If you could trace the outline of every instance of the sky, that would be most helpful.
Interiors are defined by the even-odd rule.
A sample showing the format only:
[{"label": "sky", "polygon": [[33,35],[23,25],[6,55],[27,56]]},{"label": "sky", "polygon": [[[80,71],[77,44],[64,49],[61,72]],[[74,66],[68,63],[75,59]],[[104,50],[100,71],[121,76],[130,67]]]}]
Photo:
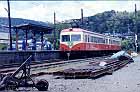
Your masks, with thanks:
[{"label": "sky", "polygon": [[[116,11],[125,11],[131,12],[135,10],[135,4],[137,4],[137,10],[140,10],[140,1],[10,1],[11,15],[11,17],[16,18],[20,18],[29,19],[33,20],[46,22],[46,21],[54,23],[53,22],[53,17],[54,11],[56,14],[56,21],[59,22],[66,20],[73,19],[77,19],[81,18],[81,8],[82,8],[84,13],[84,17],[91,16],[95,15],[95,14],[104,12],[105,11],[115,10]],[[0,1],[0,17],[7,17],[8,15],[6,10],[4,9],[7,8],[7,2],[5,1]]]}]

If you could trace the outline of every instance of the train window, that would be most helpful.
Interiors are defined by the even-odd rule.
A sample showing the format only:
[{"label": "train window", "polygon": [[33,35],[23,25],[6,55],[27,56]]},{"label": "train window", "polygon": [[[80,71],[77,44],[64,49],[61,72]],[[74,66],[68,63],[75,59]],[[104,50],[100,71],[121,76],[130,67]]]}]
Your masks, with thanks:
[{"label": "train window", "polygon": [[95,37],[91,36],[91,42],[94,42],[94,38]]},{"label": "train window", "polygon": [[109,44],[111,44],[111,40],[109,38]]},{"label": "train window", "polygon": [[90,42],[90,36],[88,34],[88,42]]},{"label": "train window", "polygon": [[81,41],[81,35],[77,34],[79,35],[71,35],[71,41]]},{"label": "train window", "polygon": [[99,38],[95,37],[93,39],[95,43],[98,43],[98,39]]},{"label": "train window", "polygon": [[87,42],[87,35],[85,35],[85,42]]},{"label": "train window", "polygon": [[70,41],[70,35],[62,35],[62,42],[65,42]]},{"label": "train window", "polygon": [[113,44],[118,45],[119,45],[119,41],[117,41],[113,40]]},{"label": "train window", "polygon": [[93,37],[93,42],[98,43],[105,43],[105,39],[97,37]]},{"label": "train window", "polygon": [[108,39],[105,39],[105,43],[107,44],[108,43]]}]

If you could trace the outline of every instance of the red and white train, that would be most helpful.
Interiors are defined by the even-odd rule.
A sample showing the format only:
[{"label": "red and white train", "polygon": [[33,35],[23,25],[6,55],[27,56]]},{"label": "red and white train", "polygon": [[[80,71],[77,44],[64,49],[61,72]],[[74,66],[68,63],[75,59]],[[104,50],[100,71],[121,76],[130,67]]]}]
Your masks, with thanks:
[{"label": "red and white train", "polygon": [[119,38],[109,36],[93,32],[89,31],[79,28],[67,28],[69,29],[65,29],[61,31],[60,36],[60,50],[63,51],[117,51],[121,50],[121,39]]}]

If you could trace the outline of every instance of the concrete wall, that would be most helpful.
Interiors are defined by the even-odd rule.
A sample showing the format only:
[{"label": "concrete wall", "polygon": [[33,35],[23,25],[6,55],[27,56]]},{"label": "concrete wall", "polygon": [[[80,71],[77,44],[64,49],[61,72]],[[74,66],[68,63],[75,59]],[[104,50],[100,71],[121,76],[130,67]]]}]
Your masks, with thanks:
[{"label": "concrete wall", "polygon": [[58,59],[60,58],[60,52],[58,51],[1,51],[0,54],[0,64],[4,64],[15,63],[21,63],[25,61],[30,55],[34,55],[33,56],[32,60],[35,61],[49,60]]}]

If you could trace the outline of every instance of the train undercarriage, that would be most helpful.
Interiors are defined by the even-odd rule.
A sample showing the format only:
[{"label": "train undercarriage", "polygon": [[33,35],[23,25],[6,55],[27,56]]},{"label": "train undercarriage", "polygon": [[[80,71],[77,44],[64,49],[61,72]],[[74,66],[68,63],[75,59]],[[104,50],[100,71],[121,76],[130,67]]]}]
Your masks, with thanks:
[{"label": "train undercarriage", "polygon": [[63,59],[73,59],[86,58],[96,57],[101,56],[108,55],[112,55],[112,54],[117,52],[120,50],[100,50],[96,51],[61,51],[61,55],[60,53],[61,56],[59,56]]}]

